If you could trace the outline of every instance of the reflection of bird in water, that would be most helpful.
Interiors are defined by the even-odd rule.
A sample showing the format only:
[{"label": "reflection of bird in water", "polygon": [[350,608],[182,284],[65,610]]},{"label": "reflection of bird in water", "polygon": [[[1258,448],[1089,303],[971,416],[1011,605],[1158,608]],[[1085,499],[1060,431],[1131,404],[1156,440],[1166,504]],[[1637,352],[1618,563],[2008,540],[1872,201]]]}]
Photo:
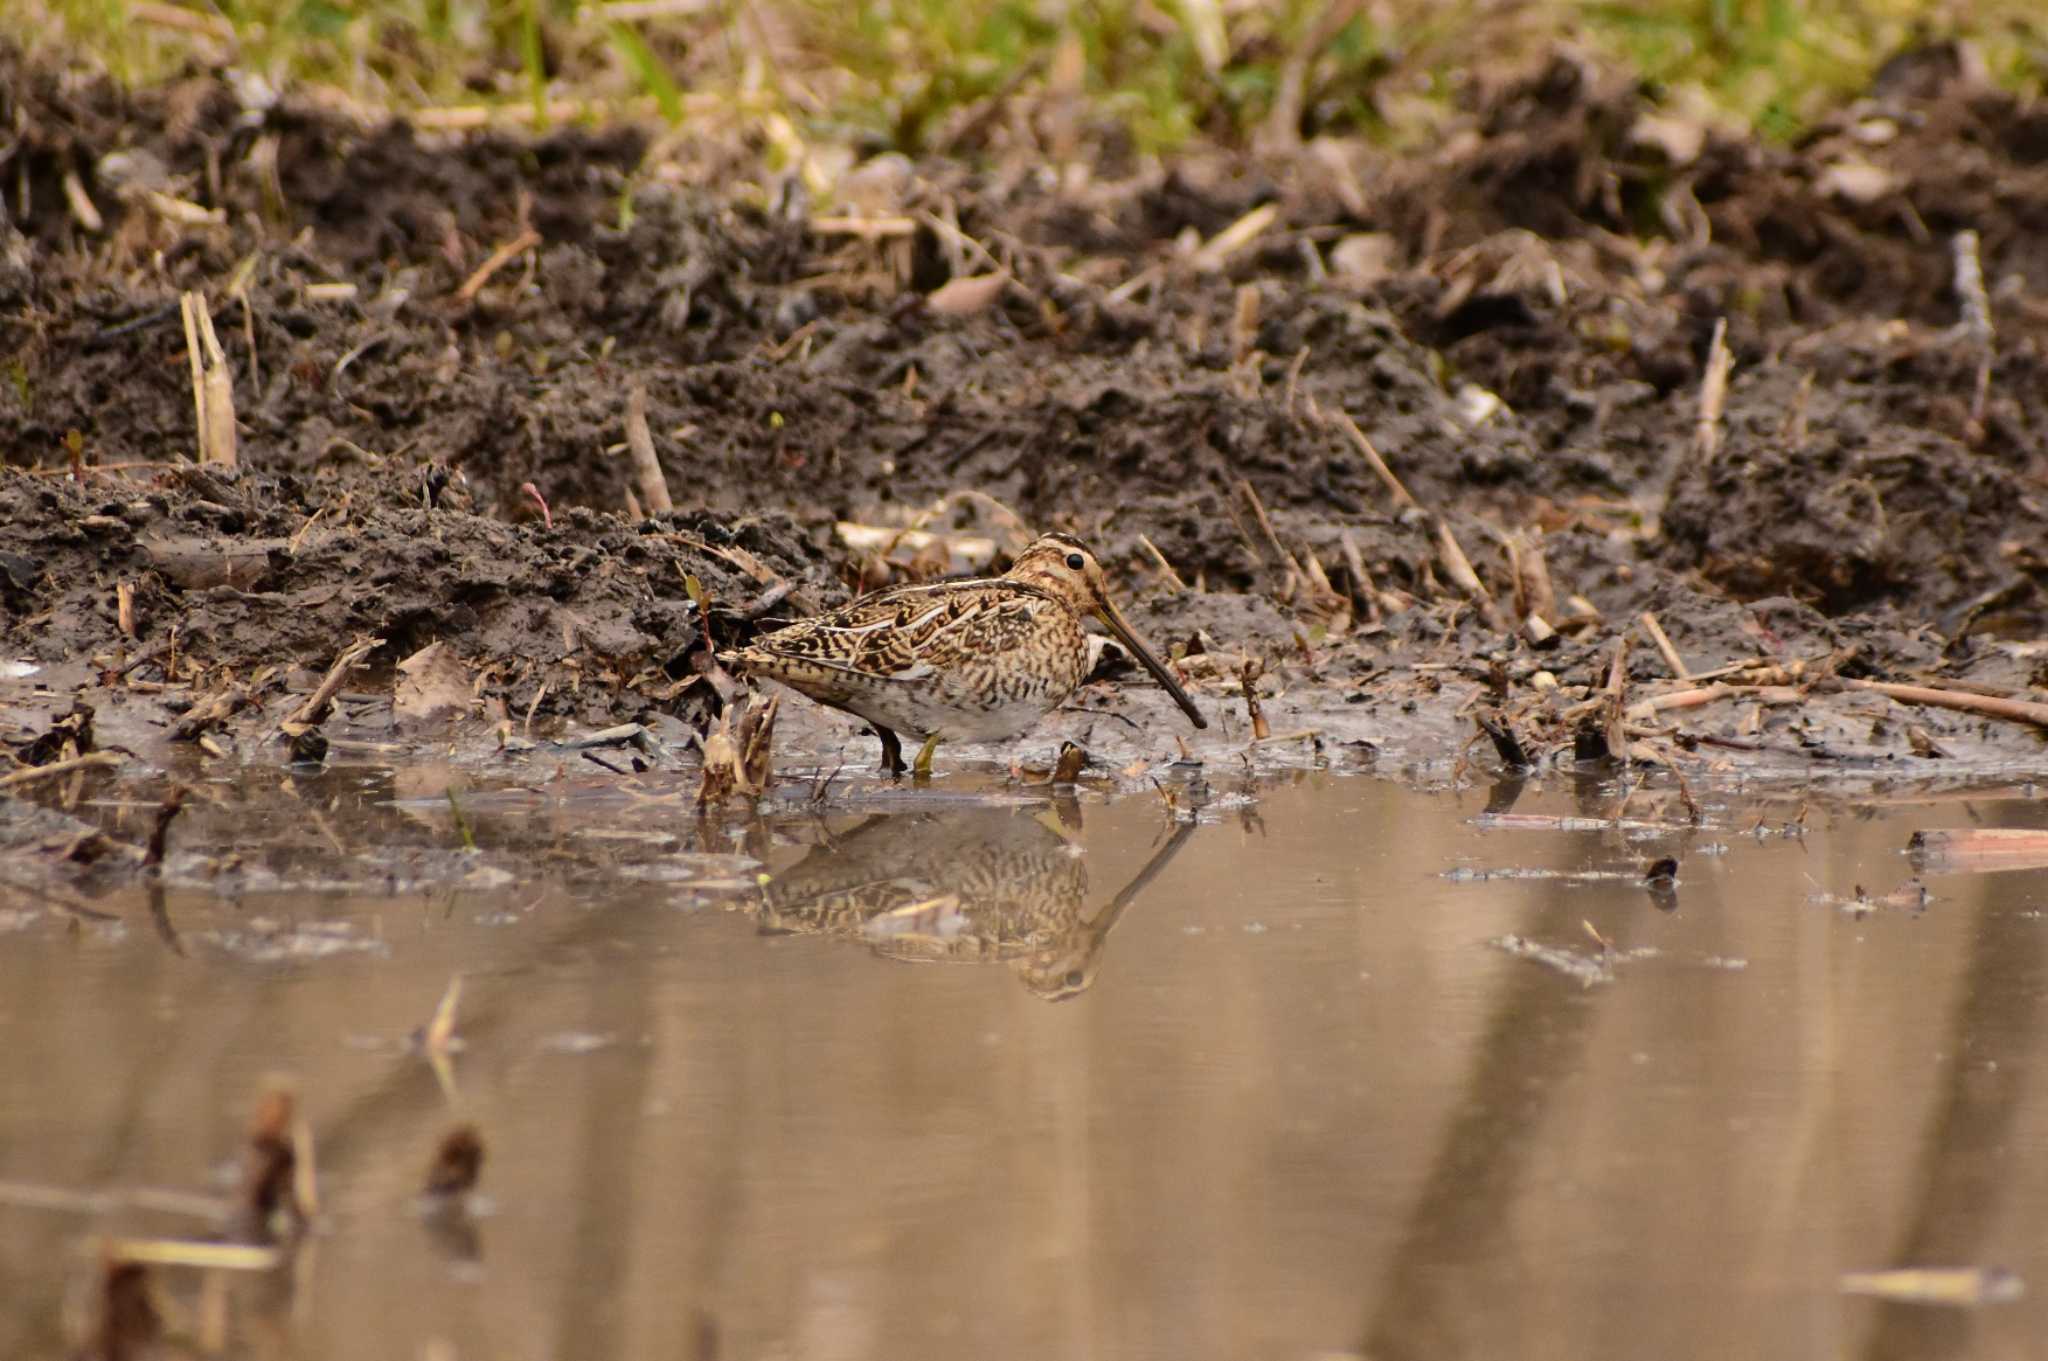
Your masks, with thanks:
[{"label": "reflection of bird in water", "polygon": [[764,930],[859,938],[883,955],[912,961],[1007,961],[1031,992],[1050,1001],[1075,995],[1092,985],[1108,935],[1128,904],[1166,865],[1193,829],[1184,824],[1110,904],[1091,917],[1084,914],[1088,879],[1080,850],[1047,808],[881,814],[815,848],[789,870],[772,878],[755,913]]}]

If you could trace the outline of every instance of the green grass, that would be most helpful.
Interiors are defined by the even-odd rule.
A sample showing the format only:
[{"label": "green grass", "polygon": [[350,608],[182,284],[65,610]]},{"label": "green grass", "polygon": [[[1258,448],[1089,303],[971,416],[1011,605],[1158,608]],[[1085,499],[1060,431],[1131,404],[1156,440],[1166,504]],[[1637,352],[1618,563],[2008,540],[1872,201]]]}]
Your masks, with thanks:
[{"label": "green grass", "polygon": [[1243,144],[1267,128],[1291,76],[1300,92],[1300,132],[1358,134],[1396,143],[1428,135],[1454,110],[1469,73],[1532,60],[1561,40],[1588,46],[1659,91],[1685,91],[1769,137],[1794,137],[1822,110],[1861,90],[1885,57],[1918,38],[1969,37],[2000,84],[2037,93],[2048,75],[2048,6],[2028,0],[1676,0],[1448,0],[1339,5],[1333,0],[673,0],[611,12],[590,0],[137,0],[10,0],[0,8],[0,36],[82,57],[131,82],[148,82],[200,63],[231,63],[280,84],[326,85],[365,105],[402,110],[464,103],[522,110],[544,124],[563,100],[600,115],[648,112],[677,123],[724,108],[750,118],[780,113],[804,139],[915,152],[932,148],[1000,99],[1058,94],[1095,131],[1116,130],[1143,151],[1204,139]]}]

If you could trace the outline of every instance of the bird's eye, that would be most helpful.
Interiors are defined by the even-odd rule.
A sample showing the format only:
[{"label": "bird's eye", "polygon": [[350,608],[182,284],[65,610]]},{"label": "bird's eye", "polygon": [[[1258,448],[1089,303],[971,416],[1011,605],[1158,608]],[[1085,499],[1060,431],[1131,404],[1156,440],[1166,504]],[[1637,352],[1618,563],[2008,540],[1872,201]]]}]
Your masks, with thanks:
[{"label": "bird's eye", "polygon": [[1070,570],[1079,571],[1084,569],[1085,563],[1083,556],[1078,553],[1069,553],[1065,560],[1066,565]]},{"label": "bird's eye", "polygon": [[1078,988],[1086,982],[1086,975],[1078,969],[1068,972],[1065,978],[1065,986],[1072,988]]}]

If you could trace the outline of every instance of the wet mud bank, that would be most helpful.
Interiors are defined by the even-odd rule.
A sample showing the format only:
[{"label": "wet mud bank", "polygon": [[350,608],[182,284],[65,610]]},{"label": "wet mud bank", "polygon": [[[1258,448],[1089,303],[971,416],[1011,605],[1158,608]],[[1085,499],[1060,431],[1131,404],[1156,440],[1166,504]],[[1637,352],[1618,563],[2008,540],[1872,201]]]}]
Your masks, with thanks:
[{"label": "wet mud bank", "polygon": [[[881,582],[1002,565],[1033,530],[1068,529],[1096,546],[1138,625],[1221,721],[1197,740],[1119,659],[1019,750],[963,758],[1032,764],[1072,737],[1105,773],[1184,758],[1274,763],[1471,760],[1484,769],[1622,760],[1694,774],[2032,768],[2042,760],[2043,578],[2048,575],[2048,272],[2031,244],[2048,223],[2048,110],[1959,82],[1875,93],[1791,148],[1654,118],[1635,90],[1568,60],[1496,86],[1438,150],[1402,159],[1344,144],[1069,171],[995,151],[977,163],[871,159],[827,186],[768,169],[756,150],[630,129],[440,134],[284,101],[256,106],[208,75],[136,95],[0,55],[7,209],[0,239],[0,707],[19,772],[115,744],[143,760],[309,757],[323,738],[486,755],[632,722],[681,768],[741,692],[712,652]],[[183,294],[204,299],[230,377],[238,466],[199,465]],[[853,724],[793,700],[782,713],[783,765],[870,760]]]}]

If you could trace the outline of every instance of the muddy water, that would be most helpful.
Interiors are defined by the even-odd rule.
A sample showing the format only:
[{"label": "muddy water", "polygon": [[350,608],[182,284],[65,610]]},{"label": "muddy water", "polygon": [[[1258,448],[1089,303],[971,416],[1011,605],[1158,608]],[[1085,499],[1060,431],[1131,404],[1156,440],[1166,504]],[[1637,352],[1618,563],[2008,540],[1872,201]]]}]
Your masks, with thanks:
[{"label": "muddy water", "polygon": [[[497,788],[450,770],[337,768],[310,779],[211,785],[181,826],[165,892],[59,905],[11,891],[0,902],[0,1356],[56,1356],[88,1233],[191,1228],[161,1214],[29,1207],[25,1190],[221,1189],[265,1076],[295,1074],[319,1140],[321,1220],[287,1280],[236,1286],[232,1332],[246,1354],[318,1357],[1396,1357],[2022,1354],[2048,1321],[2048,1110],[2041,1065],[2048,973],[2048,883],[2041,872],[1927,878],[1928,902],[1899,893],[1915,828],[2044,822],[2020,792],[1752,800],[1704,790],[1705,828],[1672,829],[1673,800],[1636,795],[1627,826],[1559,830],[1544,819],[1615,811],[1617,789],[1549,782],[1519,795],[1307,774],[1264,784],[1175,782],[1177,821],[1154,795],[1052,802],[965,775],[899,793],[843,784],[816,805],[796,788],[755,824],[696,827],[676,785]],[[2035,1289],[2016,1302],[1951,1309],[1845,1297],[1842,1273],[1906,1265],[2007,1268]],[[484,1131],[488,1201],[468,1224],[428,1226],[411,1203],[437,1137],[460,1118]],[[450,1087],[407,1042],[456,973],[466,979]],[[1672,896],[1645,890],[1640,867],[1667,853],[1683,862]],[[166,1295],[190,1303],[190,1277],[166,1271]]]}]

